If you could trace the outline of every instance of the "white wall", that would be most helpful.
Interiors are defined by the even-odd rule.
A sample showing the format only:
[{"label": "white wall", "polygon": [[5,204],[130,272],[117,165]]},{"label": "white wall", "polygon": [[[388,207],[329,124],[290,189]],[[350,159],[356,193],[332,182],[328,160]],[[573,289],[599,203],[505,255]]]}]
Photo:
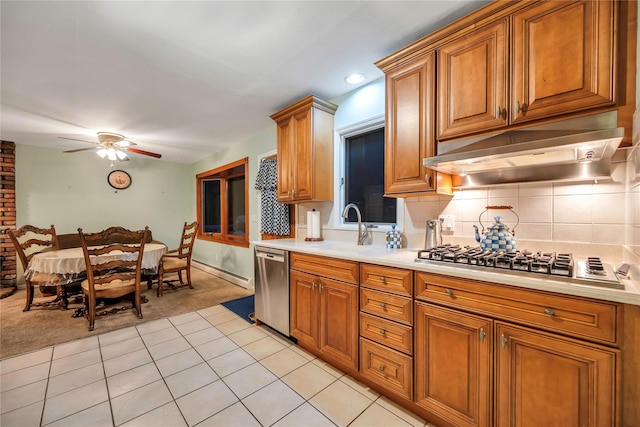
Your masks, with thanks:
[{"label": "white wall", "polygon": [[16,193],[17,227],[27,224],[43,227],[54,224],[58,234],[76,233],[79,227],[91,232],[99,231],[109,226],[118,225],[132,229],[139,229],[149,225],[155,239],[165,242],[170,248],[178,245],[183,222],[193,221],[195,214],[195,182],[191,166],[187,165],[132,156],[130,161],[116,164],[116,168],[126,170],[132,177],[132,185],[126,190],[115,190],[107,183],[107,176],[110,171],[110,161],[100,158],[93,152],[66,154],[59,150],[32,146],[16,143]]}]

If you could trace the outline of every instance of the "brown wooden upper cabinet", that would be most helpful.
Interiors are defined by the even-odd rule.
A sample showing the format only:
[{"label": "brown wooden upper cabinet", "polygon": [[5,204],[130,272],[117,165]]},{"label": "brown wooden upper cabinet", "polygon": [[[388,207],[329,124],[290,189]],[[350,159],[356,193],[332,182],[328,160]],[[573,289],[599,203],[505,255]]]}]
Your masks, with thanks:
[{"label": "brown wooden upper cabinet", "polygon": [[609,0],[597,1],[583,0],[570,2],[537,2],[505,16],[490,20],[478,27],[472,25],[438,48],[438,61],[437,78],[438,85],[437,136],[442,140],[499,129],[509,126],[602,107],[615,106],[616,100],[614,84],[616,48],[616,4]]},{"label": "brown wooden upper cabinet", "polygon": [[435,115],[435,53],[432,51],[398,67],[387,70],[383,69],[386,74],[386,117],[385,140],[385,197],[395,197],[440,192],[451,193],[450,177],[443,176],[423,166],[421,159],[435,155],[435,130],[434,125]]},{"label": "brown wooden upper cabinet", "polygon": [[438,50],[438,139],[444,139],[485,130],[498,129],[508,125],[507,108],[509,102],[507,78],[508,72],[508,20],[505,18],[495,23],[473,31],[463,37],[446,44]]},{"label": "brown wooden upper cabinet", "polygon": [[277,191],[278,201],[282,203],[293,203],[315,201],[331,201],[333,197],[333,132],[334,114],[338,106],[314,96],[310,96],[270,116],[277,123],[278,186]]}]

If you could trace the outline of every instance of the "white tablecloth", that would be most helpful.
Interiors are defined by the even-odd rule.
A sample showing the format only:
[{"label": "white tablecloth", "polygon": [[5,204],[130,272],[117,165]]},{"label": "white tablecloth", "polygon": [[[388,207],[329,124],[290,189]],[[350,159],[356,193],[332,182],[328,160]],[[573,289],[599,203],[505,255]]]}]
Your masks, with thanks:
[{"label": "white tablecloth", "polygon": [[[81,247],[39,253],[33,256],[24,275],[29,278],[39,275],[40,277],[44,275],[56,275],[60,278],[62,282],[68,283],[74,278],[86,271],[83,251]],[[147,243],[144,248],[142,264],[142,269],[149,271],[156,272],[162,257],[166,252],[167,248],[164,244],[156,243]],[[100,264],[118,257],[118,255],[112,254],[95,257],[95,263],[92,260],[92,264]],[[53,282],[50,284],[57,284]]]}]

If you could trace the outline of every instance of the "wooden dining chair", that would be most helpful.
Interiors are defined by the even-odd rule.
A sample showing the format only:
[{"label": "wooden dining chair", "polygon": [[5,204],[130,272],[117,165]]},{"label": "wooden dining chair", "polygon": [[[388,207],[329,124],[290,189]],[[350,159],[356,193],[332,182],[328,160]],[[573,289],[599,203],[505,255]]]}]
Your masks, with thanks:
[{"label": "wooden dining chair", "polygon": [[[182,276],[182,272],[186,271],[186,285],[193,289],[191,278],[191,265],[192,251],[196,236],[199,222],[195,221],[190,224],[184,223],[179,247],[168,251],[162,258],[159,267],[157,296],[163,296],[164,275],[170,273],[177,273],[180,286],[185,286]],[[167,285],[175,287],[170,281],[167,281]]]},{"label": "wooden dining chair", "polygon": [[[26,303],[23,311],[29,311],[32,306],[40,307],[59,306],[62,299],[62,285],[56,284],[58,277],[51,274],[44,274],[40,273],[33,275],[27,274],[29,263],[33,256],[39,253],[58,249],[58,244],[57,237],[54,225],[49,228],[40,228],[30,225],[25,225],[15,230],[6,230],[13,244],[20,259],[25,273],[26,293]],[[56,297],[52,300],[34,302],[34,286],[44,287],[49,286],[55,286],[56,290]]]},{"label": "wooden dining chair", "polygon": [[[96,233],[83,233],[82,228],[78,229],[86,266],[87,278],[81,284],[83,296],[85,315],[89,322],[89,332],[94,329],[98,300],[118,298],[129,296],[133,297],[133,303],[131,308],[135,309],[138,318],[142,318],[141,297],[140,285],[141,281],[141,269],[145,243],[150,229],[146,227],[140,231],[126,230],[126,234],[134,243],[118,243],[104,244],[104,231]],[[106,307],[99,315],[118,312],[129,308],[116,308],[110,309]],[[97,256],[106,261],[98,263],[92,262]]]}]

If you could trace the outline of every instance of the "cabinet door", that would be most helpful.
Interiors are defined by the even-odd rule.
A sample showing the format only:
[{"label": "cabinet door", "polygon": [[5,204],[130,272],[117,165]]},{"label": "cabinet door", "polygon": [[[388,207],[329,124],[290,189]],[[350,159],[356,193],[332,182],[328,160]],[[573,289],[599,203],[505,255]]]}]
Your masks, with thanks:
[{"label": "cabinet door", "polygon": [[617,351],[589,345],[557,336],[504,324],[496,323],[496,426],[562,426],[600,427],[617,425],[616,414],[616,363]]},{"label": "cabinet door", "polygon": [[315,348],[318,334],[318,313],[317,280],[316,276],[292,270],[290,273],[290,334],[297,339],[299,344]]},{"label": "cabinet door", "polygon": [[507,125],[508,59],[507,20],[503,19],[489,26],[478,29],[445,45],[438,50],[438,139],[444,139],[481,131],[501,128]]},{"label": "cabinet door", "polygon": [[293,181],[293,171],[295,168],[295,162],[296,154],[295,145],[293,140],[295,131],[295,120],[291,117],[277,123],[277,160],[278,176],[277,195],[279,203],[289,202],[294,188]]},{"label": "cabinet door", "polygon": [[333,361],[343,367],[357,371],[358,367],[358,286],[348,284],[330,279],[320,278],[320,333],[318,344],[320,351]]},{"label": "cabinet door", "polygon": [[457,426],[491,426],[492,381],[492,320],[419,302],[415,302],[415,347],[416,403],[431,412]]},{"label": "cabinet door", "polygon": [[513,60],[511,117],[513,124],[561,114],[615,104],[614,84],[614,66],[615,50],[614,24],[615,12],[614,3],[609,0],[597,1],[586,0],[575,2],[541,2],[513,15]]},{"label": "cabinet door", "polygon": [[385,148],[385,195],[390,196],[409,193],[432,192],[436,190],[436,179],[435,172],[423,166],[422,158],[435,156],[434,102],[435,54],[432,52],[386,74],[386,113]]},{"label": "cabinet door", "polygon": [[313,145],[311,128],[312,122],[312,115],[311,108],[293,115],[293,121],[295,124],[295,129],[294,142],[296,155],[293,161],[290,165],[293,176],[293,188],[292,199],[296,201],[311,200],[313,196]]}]

